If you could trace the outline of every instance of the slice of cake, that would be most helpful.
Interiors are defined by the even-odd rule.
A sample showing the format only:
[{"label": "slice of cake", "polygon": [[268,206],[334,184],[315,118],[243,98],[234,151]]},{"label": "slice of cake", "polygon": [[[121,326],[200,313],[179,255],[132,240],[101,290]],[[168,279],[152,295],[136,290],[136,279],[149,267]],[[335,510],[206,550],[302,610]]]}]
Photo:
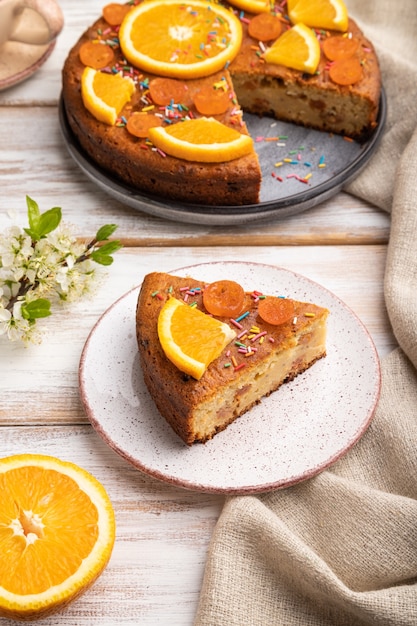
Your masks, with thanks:
[{"label": "slice of cake", "polygon": [[[258,292],[244,293],[240,313],[232,318],[215,316],[220,321],[228,325],[235,332],[230,334],[231,341],[207,367],[199,380],[182,371],[167,358],[158,335],[158,320],[161,311],[168,300],[174,297],[208,314],[204,304],[204,290],[208,284],[188,277],[184,278],[162,273],[151,273],[145,277],[139,294],[136,317],[137,340],[145,383],[159,411],[175,431],[188,445],[209,440],[266,396],[310,367],[316,361],[326,355],[326,321],[329,311],[315,304],[290,300],[291,308],[290,317],[284,322],[276,325],[273,312],[263,305],[265,297]],[[193,330],[189,325],[186,331],[191,335]],[[279,298],[270,297],[271,301]]]}]

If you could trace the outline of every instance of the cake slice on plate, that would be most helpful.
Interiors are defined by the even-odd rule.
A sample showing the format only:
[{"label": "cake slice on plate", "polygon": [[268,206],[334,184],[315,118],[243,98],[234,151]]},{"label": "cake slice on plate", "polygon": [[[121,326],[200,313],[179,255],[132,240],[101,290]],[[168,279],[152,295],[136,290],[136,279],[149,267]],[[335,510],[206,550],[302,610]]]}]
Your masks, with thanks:
[{"label": "cake slice on plate", "polygon": [[246,292],[235,282],[226,280],[210,283],[163,273],[151,273],[145,277],[139,295],[136,314],[136,332],[144,381],[160,413],[187,445],[208,441],[266,396],[310,367],[319,359],[326,355],[326,322],[329,311],[318,305],[275,296],[266,296],[256,291]]}]

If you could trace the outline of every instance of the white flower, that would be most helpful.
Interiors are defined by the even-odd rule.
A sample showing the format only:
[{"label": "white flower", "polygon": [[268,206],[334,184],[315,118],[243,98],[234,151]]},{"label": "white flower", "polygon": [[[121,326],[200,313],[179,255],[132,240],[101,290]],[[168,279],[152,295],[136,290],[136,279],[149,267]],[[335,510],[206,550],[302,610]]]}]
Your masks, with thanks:
[{"label": "white flower", "polygon": [[0,308],[0,335],[1,335],[5,334],[8,330],[9,324],[11,319],[11,315],[10,311],[4,308]]},{"label": "white flower", "polygon": [[69,268],[65,266],[63,266],[58,270],[56,274],[55,279],[58,284],[58,288],[57,290],[58,292],[63,291],[61,292],[67,293],[69,288],[69,281],[68,272]]},{"label": "white flower", "polygon": [[31,239],[26,233],[16,226],[9,228],[4,235],[0,235],[0,266],[8,268],[15,268],[23,265],[28,258],[32,255],[33,251]]},{"label": "white flower", "polygon": [[[21,317],[21,313],[18,307],[14,305],[13,316],[8,309],[0,309],[0,335],[7,334],[9,340],[14,341],[21,340],[26,341],[25,337],[30,330],[28,322]],[[16,319],[14,315],[15,310],[20,316]]]},{"label": "white flower", "polygon": [[23,302],[21,301],[17,301],[13,306],[13,316],[15,320],[19,320],[20,321],[24,319],[21,312]]},{"label": "white flower", "polygon": [[[106,225],[97,232],[97,238],[87,244],[78,241],[70,232],[68,228],[62,225],[49,232],[50,228],[61,220],[61,209],[54,207],[43,223],[37,219],[47,214],[40,214],[38,204],[27,196],[30,235],[18,227],[13,226],[0,236],[0,335],[6,335],[10,341],[20,340],[26,343],[31,342],[40,343],[40,333],[36,330],[38,315],[49,312],[49,308],[53,301],[62,301],[71,302],[84,295],[93,291],[93,286],[99,273],[89,255],[94,251],[95,244],[106,240],[115,229],[115,225]],[[39,306],[28,306],[33,302],[43,298],[47,300],[47,304],[39,302]]]}]

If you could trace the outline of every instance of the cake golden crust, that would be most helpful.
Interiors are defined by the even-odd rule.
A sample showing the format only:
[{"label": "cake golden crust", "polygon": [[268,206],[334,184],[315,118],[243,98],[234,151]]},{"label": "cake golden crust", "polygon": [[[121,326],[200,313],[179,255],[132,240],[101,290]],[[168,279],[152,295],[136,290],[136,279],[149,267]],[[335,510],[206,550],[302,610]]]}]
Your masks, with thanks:
[{"label": "cake golden crust", "polygon": [[[325,356],[325,327],[328,310],[311,303],[295,302],[295,318],[288,323],[276,327],[261,321],[258,315],[256,303],[251,294],[246,294],[244,310],[250,312],[245,321],[245,329],[256,323],[267,335],[265,342],[256,342],[256,351],[248,359],[238,353],[236,347],[231,344],[208,368],[201,379],[197,381],[182,372],[166,358],[158,338],[157,321],[159,313],[169,294],[182,298],[180,288],[204,288],[204,283],[190,278],[183,278],[161,273],[151,273],[145,277],[139,294],[136,317],[136,331],[142,371],[145,383],[159,411],[185,443],[205,442],[226,427],[238,417],[247,411],[263,397],[275,391],[282,383],[290,380],[313,364],[316,360]],[[244,364],[243,368],[227,366],[235,353],[240,362]],[[205,310],[201,298],[197,302],[198,309]],[[229,324],[229,319],[219,318]]]},{"label": "cake golden crust", "polygon": [[[230,109],[224,114],[212,116],[227,125],[248,133],[242,118],[242,109],[254,114],[268,116],[325,131],[336,133],[360,140],[366,139],[376,126],[381,86],[378,62],[373,46],[364,36],[353,20],[349,20],[349,31],[359,42],[360,57],[363,68],[363,78],[353,85],[340,86],[329,80],[328,63],[322,54],[318,74],[310,75],[278,65],[265,63],[254,50],[260,43],[249,36],[246,21],[254,16],[246,13],[246,19],[242,21],[243,42],[239,53],[228,69],[206,78],[187,81],[189,100],[185,103],[193,116],[199,116],[192,101],[193,95],[204,84],[225,80],[231,94],[236,93],[239,104],[232,97]],[[85,152],[97,165],[132,188],[157,197],[200,205],[231,206],[258,204],[262,176],[255,152],[227,163],[197,163],[175,158],[151,149],[147,141],[132,136],[123,125],[108,126],[96,120],[84,107],[81,95],[81,77],[84,67],[78,55],[83,42],[95,40],[108,30],[108,24],[100,17],[83,35],[69,53],[63,68],[63,103],[70,128]],[[147,83],[155,76],[134,70],[138,87],[132,100],[121,113],[126,118],[133,112],[146,109],[143,98]],[[122,67],[126,65],[119,48],[115,47],[114,67]],[[327,37],[336,33],[326,32]]]}]

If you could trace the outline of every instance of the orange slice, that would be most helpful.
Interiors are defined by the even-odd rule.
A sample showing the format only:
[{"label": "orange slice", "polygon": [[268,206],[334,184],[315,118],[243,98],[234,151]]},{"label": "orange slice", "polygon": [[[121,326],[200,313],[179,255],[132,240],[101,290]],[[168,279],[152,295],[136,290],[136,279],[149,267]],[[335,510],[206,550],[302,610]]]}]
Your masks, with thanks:
[{"label": "orange slice", "polygon": [[267,49],[263,56],[267,62],[281,65],[312,74],[316,72],[320,59],[320,45],[312,29],[300,23],[287,30],[275,41],[271,47]]},{"label": "orange slice", "polygon": [[65,605],[91,585],[107,564],[111,554],[115,537],[115,520],[112,505],[102,485],[90,474],[76,465],[50,456],[24,454],[0,459],[0,616],[15,619],[29,620],[47,615]]},{"label": "orange slice", "polygon": [[172,297],[164,305],[160,312],[158,320],[158,335],[163,350],[168,359],[180,370],[198,380],[202,377],[209,364],[220,355],[224,348],[236,337],[236,333],[226,324]]},{"label": "orange slice", "polygon": [[293,24],[302,23],[308,26],[314,28],[335,30],[345,32],[348,28],[348,14],[347,9],[343,0],[288,0],[287,6],[290,19]]},{"label": "orange slice", "polygon": [[230,0],[230,4],[238,8],[253,14],[265,13],[271,11],[271,4],[270,0]]},{"label": "orange slice", "polygon": [[132,79],[128,77],[123,77],[119,74],[113,74],[103,73],[87,66],[83,72],[81,82],[81,92],[84,105],[89,112],[98,120],[110,125],[114,125],[125,104],[129,102],[135,90],[135,85]]},{"label": "orange slice", "polygon": [[203,118],[189,120],[164,127],[150,128],[148,137],[156,147],[168,154],[188,161],[209,162],[223,162],[230,161],[243,156],[253,151],[253,140],[247,135],[241,134],[237,130],[230,128],[213,118]]},{"label": "orange slice", "polygon": [[233,13],[215,2],[207,0],[147,0],[131,10],[122,22],[119,33],[120,46],[127,60],[132,64],[145,71],[162,76],[172,76],[176,78],[196,78],[209,75],[224,68],[236,55],[240,48],[242,37],[241,23]]}]

